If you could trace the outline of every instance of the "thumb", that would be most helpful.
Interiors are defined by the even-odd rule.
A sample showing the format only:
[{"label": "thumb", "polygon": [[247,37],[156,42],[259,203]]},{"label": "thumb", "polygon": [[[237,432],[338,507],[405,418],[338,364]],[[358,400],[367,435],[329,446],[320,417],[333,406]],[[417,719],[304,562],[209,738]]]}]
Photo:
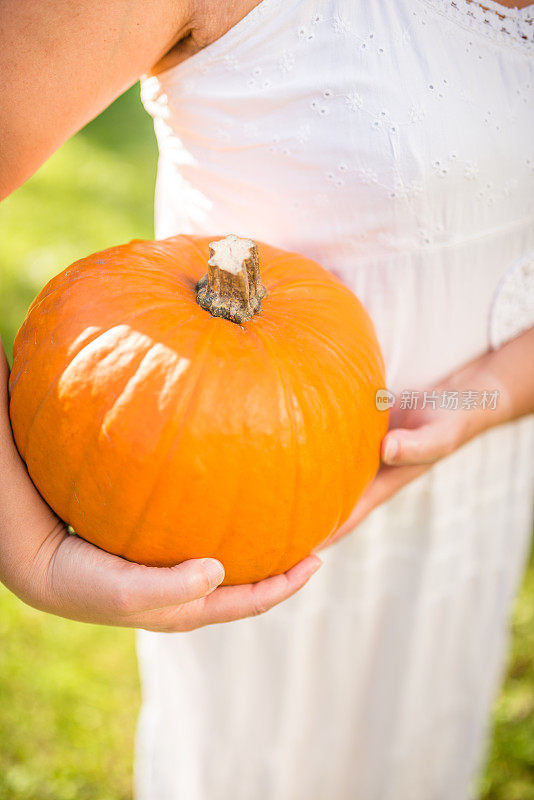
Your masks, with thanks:
[{"label": "thumb", "polygon": [[430,464],[452,452],[455,446],[455,429],[449,420],[437,420],[414,429],[392,429],[385,436],[382,443],[382,460],[386,465],[397,466],[425,464]]},{"label": "thumb", "polygon": [[121,581],[122,588],[121,609],[126,613],[135,613],[170,606],[176,606],[202,598],[211,592],[223,581],[225,573],[223,566],[218,560],[211,558],[189,560],[172,567],[147,567],[135,564],[126,565]]}]

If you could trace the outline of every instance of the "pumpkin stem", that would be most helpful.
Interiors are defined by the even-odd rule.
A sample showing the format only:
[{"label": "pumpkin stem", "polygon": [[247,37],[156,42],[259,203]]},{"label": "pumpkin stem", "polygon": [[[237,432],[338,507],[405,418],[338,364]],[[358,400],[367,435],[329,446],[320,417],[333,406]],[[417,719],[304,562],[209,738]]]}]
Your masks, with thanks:
[{"label": "pumpkin stem", "polygon": [[214,316],[219,316],[238,324],[248,321],[261,310],[261,300],[268,294],[261,281],[258,248],[255,242],[250,239],[239,238],[232,233],[223,239],[209,243],[210,256],[208,263],[208,271],[196,285],[197,301],[202,308],[208,311]]}]

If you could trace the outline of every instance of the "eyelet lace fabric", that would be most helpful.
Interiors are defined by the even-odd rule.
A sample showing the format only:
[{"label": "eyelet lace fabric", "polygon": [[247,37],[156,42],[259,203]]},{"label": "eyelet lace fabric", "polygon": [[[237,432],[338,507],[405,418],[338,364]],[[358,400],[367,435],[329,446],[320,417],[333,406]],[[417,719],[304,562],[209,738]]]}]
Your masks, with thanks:
[{"label": "eyelet lace fabric", "polygon": [[[389,388],[399,396],[406,391],[422,398],[425,389],[532,324],[532,254],[534,250],[534,63],[530,20],[534,6],[517,13],[486,0],[486,10],[461,0],[264,0],[223,37],[174,68],[142,82],[143,103],[154,118],[160,151],[156,197],[156,231],[159,238],[182,232],[214,236],[237,233],[318,259],[358,295],[371,315],[384,352]],[[302,592],[263,616],[174,636],[141,631],[138,640],[144,700],[137,745],[137,800],[346,800],[466,800],[482,757],[490,708],[503,669],[510,607],[526,559],[532,527],[534,423],[529,418],[479,435],[379,507],[346,540],[321,552],[325,564]]]},{"label": "eyelet lace fabric", "polygon": [[523,8],[509,8],[491,0],[485,0],[482,4],[473,0],[423,0],[426,4],[467,29],[482,33],[505,45],[519,47],[526,50],[534,48],[534,4]]}]

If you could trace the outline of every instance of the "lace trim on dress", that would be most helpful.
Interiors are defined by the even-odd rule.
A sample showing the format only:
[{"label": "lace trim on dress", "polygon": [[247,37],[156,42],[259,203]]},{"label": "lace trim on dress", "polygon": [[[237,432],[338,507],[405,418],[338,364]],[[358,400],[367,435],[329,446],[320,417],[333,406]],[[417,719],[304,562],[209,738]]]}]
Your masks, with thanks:
[{"label": "lace trim on dress", "polygon": [[517,262],[505,273],[498,285],[492,301],[489,318],[489,344],[492,349],[496,349],[514,337],[527,330],[534,325],[534,250]]},{"label": "lace trim on dress", "polygon": [[531,50],[534,46],[534,4],[521,8],[509,8],[493,0],[485,0],[481,3],[470,0],[422,0],[427,6],[431,6],[440,13],[456,22],[465,28],[476,30],[503,44],[513,44],[522,48]]}]

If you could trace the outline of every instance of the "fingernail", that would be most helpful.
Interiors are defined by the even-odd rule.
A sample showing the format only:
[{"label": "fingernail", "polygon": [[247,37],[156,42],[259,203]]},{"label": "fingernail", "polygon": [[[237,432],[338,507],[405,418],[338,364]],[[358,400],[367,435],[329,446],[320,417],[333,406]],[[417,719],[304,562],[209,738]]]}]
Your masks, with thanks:
[{"label": "fingernail", "polygon": [[316,555],[314,555],[316,562],[313,566],[310,575],[313,575],[321,567],[323,563],[321,559]]},{"label": "fingernail", "polygon": [[394,460],[397,455],[399,449],[399,445],[397,439],[388,439],[385,444],[384,449],[383,459],[386,463],[390,463]]},{"label": "fingernail", "polygon": [[217,559],[207,558],[203,559],[202,563],[209,577],[210,583],[214,585],[219,585],[224,578],[225,572],[223,565]]}]

